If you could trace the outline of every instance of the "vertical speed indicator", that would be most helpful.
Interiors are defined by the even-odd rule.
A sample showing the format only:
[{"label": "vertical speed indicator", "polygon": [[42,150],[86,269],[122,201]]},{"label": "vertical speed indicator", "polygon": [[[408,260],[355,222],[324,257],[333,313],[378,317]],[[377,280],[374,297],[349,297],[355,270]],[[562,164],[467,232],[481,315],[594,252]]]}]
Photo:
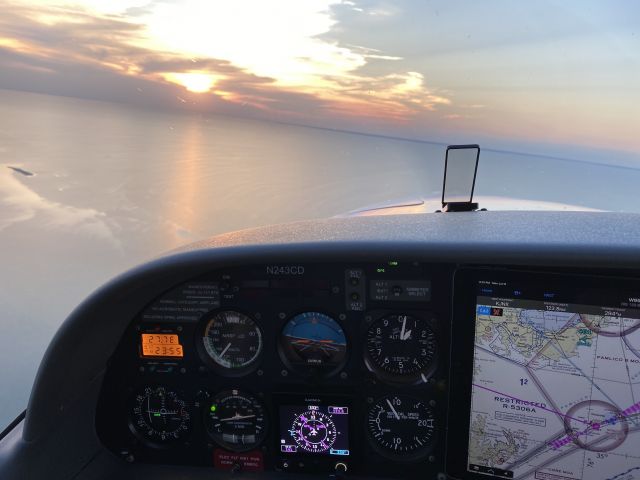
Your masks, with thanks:
[{"label": "vertical speed indicator", "polygon": [[389,395],[379,399],[370,407],[367,420],[369,439],[374,450],[386,457],[401,460],[415,460],[429,453],[432,447],[436,429],[434,414],[423,400],[407,395]]}]

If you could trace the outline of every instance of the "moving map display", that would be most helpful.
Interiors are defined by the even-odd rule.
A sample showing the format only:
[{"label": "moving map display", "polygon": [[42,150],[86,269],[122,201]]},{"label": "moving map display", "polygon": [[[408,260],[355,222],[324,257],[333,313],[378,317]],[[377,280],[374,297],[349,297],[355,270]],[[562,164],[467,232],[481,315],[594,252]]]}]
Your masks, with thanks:
[{"label": "moving map display", "polygon": [[640,479],[640,295],[614,293],[605,300],[592,297],[591,301],[583,295],[578,299],[541,289],[534,295],[504,283],[488,282],[479,284],[475,320],[475,336],[467,471],[499,478],[545,480],[623,480]]}]

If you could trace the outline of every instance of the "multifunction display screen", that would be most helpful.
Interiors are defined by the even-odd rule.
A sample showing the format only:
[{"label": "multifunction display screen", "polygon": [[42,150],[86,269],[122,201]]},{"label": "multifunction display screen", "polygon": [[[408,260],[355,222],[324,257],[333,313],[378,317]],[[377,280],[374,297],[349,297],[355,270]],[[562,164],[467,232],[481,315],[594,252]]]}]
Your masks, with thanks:
[{"label": "multifunction display screen", "polygon": [[599,291],[581,291],[570,285],[556,289],[487,279],[478,283],[475,323],[474,355],[467,470],[471,472],[502,478],[542,480],[627,480],[640,478],[640,292],[622,292],[604,287]]},{"label": "multifunction display screen", "polygon": [[304,454],[342,456],[348,456],[350,452],[348,430],[348,423],[349,407],[337,405],[281,405],[279,409],[280,417],[280,451],[284,454]]}]

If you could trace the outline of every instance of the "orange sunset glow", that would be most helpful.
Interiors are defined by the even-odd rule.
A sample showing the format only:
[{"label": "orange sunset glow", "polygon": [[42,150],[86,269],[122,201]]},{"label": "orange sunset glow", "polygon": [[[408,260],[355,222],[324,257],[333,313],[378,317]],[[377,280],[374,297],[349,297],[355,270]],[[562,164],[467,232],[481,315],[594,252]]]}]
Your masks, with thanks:
[{"label": "orange sunset glow", "polygon": [[[70,95],[74,88],[91,97],[87,82],[76,88],[81,71],[103,72],[108,86],[96,88],[95,97],[163,106],[273,118],[280,120],[414,137],[453,137],[470,133],[487,137],[506,136],[529,141],[580,143],[601,147],[640,151],[640,141],[634,131],[638,118],[631,106],[639,100],[640,60],[638,37],[623,17],[607,17],[608,24],[598,25],[604,7],[594,4],[578,13],[563,11],[555,22],[541,22],[536,10],[518,22],[476,22],[477,15],[499,10],[502,15],[518,17],[518,7],[509,12],[498,1],[471,7],[467,4],[464,14],[442,1],[427,5],[417,1],[398,2],[337,0],[223,1],[197,0],[156,1],[148,0],[49,0],[37,1],[0,1],[5,13],[0,20],[0,50],[3,70],[12,72],[12,81],[0,80],[0,88],[21,88],[20,72],[42,75],[29,78],[32,90]],[[573,35],[567,25],[581,33]]]}]

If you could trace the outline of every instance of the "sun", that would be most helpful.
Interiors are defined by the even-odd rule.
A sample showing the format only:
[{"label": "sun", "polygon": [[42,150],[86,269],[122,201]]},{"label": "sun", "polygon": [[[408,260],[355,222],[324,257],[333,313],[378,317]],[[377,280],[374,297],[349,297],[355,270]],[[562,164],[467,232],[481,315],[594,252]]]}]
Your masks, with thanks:
[{"label": "sun", "polygon": [[216,77],[211,74],[199,72],[188,72],[186,73],[168,73],[164,75],[166,80],[181,85],[189,91],[195,93],[207,93],[212,89],[216,81]]}]

